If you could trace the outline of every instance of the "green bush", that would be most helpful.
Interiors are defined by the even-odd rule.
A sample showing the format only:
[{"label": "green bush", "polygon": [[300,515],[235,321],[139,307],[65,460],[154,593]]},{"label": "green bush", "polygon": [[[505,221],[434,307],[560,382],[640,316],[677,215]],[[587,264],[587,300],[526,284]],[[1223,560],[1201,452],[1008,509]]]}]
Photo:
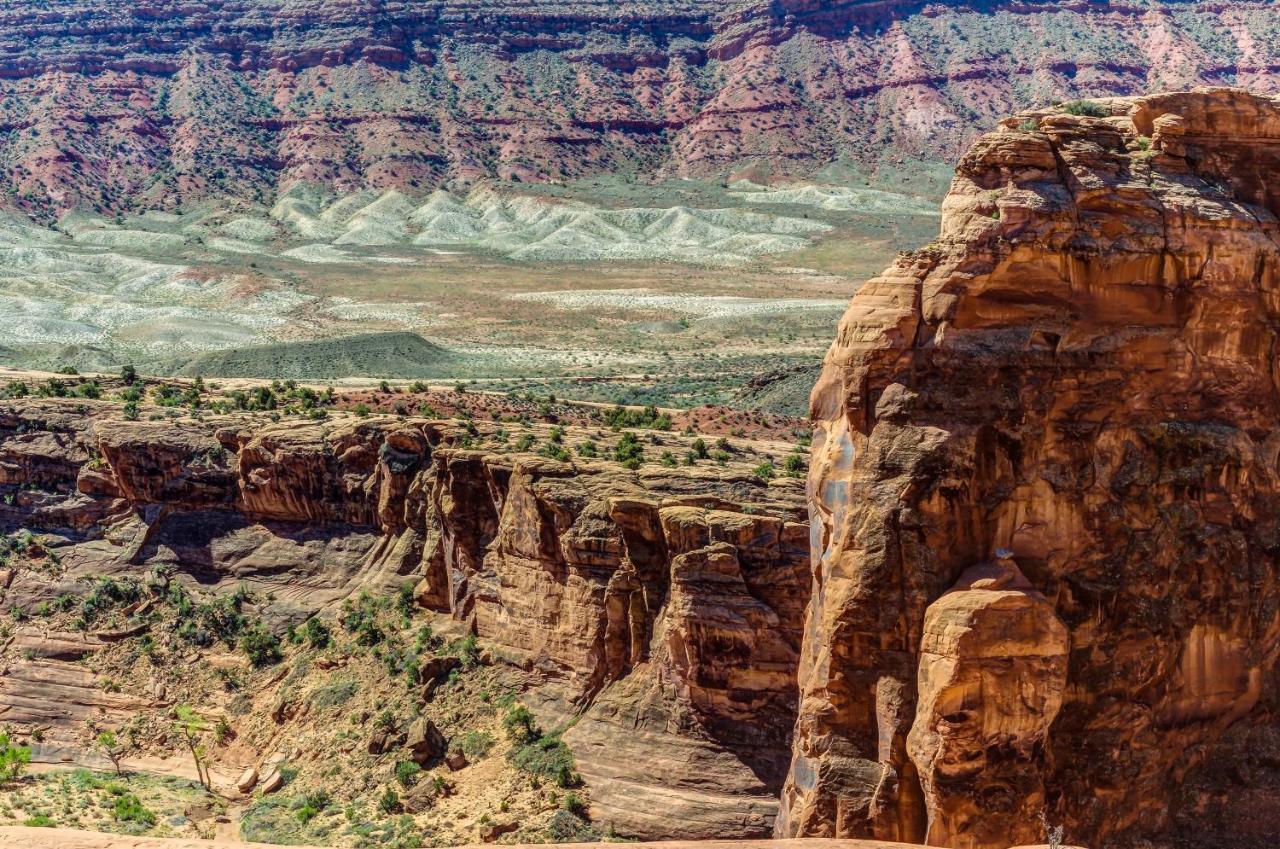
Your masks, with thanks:
[{"label": "green bush", "polygon": [[803,455],[797,453],[793,453],[788,455],[783,465],[784,471],[787,477],[800,477],[804,475],[807,470],[807,462]]},{"label": "green bush", "polygon": [[282,658],[279,638],[268,630],[259,622],[246,629],[239,639],[239,646],[255,668],[279,662]]},{"label": "green bush", "polygon": [[572,753],[557,735],[547,735],[512,750],[508,757],[512,764],[523,771],[549,779],[558,786],[566,788],[577,786],[581,780],[575,771]]},{"label": "green bush", "polygon": [[328,647],[331,641],[331,633],[328,627],[315,616],[306,621],[303,627],[303,635],[306,640],[313,648],[322,649]]},{"label": "green bush", "polygon": [[1098,104],[1087,100],[1078,100],[1066,104],[1063,108],[1069,114],[1077,116],[1098,117],[1105,117],[1107,114],[1106,110]]},{"label": "green bush", "polygon": [[525,744],[535,741],[540,734],[533,716],[525,706],[517,704],[513,706],[503,718],[503,725],[509,739],[518,744]]},{"label": "green bush", "polygon": [[458,658],[464,668],[469,670],[476,668],[479,664],[479,651],[477,639],[474,635],[469,635],[463,638],[452,641],[446,649],[446,654],[451,655]]},{"label": "green bush", "polygon": [[331,798],[328,792],[323,790],[313,790],[295,799],[292,806],[298,821],[304,825],[329,806]]},{"label": "green bush", "polygon": [[115,820],[121,822],[130,822],[145,826],[150,826],[156,824],[156,815],[144,806],[139,798],[135,794],[127,793],[114,798],[113,815]]},{"label": "green bush", "polygon": [[548,822],[547,831],[551,842],[558,843],[586,843],[599,841],[601,836],[593,827],[580,816],[570,811],[562,809],[555,812]]},{"label": "green bush", "polygon": [[0,777],[12,781],[17,780],[31,760],[31,749],[27,746],[19,746],[10,742],[10,736],[6,733],[0,732]]},{"label": "green bush", "polygon": [[413,786],[418,782],[422,769],[418,764],[412,761],[401,761],[396,764],[395,771],[396,780],[403,786],[407,788]]},{"label": "green bush", "polygon": [[644,457],[644,451],[642,445],[634,433],[624,432],[615,447],[613,454],[613,459],[630,469],[638,468]]},{"label": "green bush", "polygon": [[638,411],[619,406],[607,411],[604,415],[605,424],[615,430],[631,427],[660,430],[670,430],[672,423],[670,416],[664,413],[659,413],[655,406],[649,405]]},{"label": "green bush", "polygon": [[358,645],[369,647],[376,645],[384,639],[385,635],[377,623],[378,614],[382,608],[382,601],[363,591],[354,603],[349,598],[343,602],[343,612],[339,620],[344,629],[353,634]]},{"label": "green bush", "polygon": [[486,757],[496,742],[493,736],[487,732],[475,730],[462,733],[458,738],[458,745],[468,758],[474,760]]}]

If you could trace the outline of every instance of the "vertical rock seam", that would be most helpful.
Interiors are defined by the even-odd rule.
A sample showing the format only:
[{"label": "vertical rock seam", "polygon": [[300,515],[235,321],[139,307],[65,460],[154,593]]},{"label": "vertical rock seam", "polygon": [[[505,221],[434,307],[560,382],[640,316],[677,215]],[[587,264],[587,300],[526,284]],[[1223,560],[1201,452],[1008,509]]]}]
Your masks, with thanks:
[{"label": "vertical rock seam", "polygon": [[[938,239],[865,284],[852,299],[811,400],[815,432],[809,489],[814,576],[799,673],[800,707],[777,835],[882,838],[975,849],[1039,842],[1060,825],[1069,841],[1098,846],[1160,832],[1178,822],[1179,786],[1244,727],[1272,728],[1280,629],[1277,323],[1280,319],[1280,101],[1230,89],[1200,90],[1021,113],[976,142],[957,168]],[[1218,833],[1247,830],[1248,810],[1222,801]]]}]

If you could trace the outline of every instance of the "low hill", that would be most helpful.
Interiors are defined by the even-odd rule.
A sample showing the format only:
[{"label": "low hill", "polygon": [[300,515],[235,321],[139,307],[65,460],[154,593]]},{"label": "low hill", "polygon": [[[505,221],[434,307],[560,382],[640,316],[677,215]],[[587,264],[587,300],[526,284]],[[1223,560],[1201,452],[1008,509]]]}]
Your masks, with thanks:
[{"label": "low hill", "polygon": [[353,376],[419,378],[444,376],[464,362],[463,358],[411,332],[387,332],[300,342],[290,342],[205,353],[174,368],[178,374],[229,377],[269,377],[283,379],[321,379]]}]

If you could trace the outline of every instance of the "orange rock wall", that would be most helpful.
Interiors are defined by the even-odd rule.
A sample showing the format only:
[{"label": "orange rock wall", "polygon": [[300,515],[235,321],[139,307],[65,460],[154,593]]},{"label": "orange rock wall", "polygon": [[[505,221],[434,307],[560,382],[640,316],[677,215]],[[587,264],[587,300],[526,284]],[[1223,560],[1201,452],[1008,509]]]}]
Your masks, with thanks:
[{"label": "orange rock wall", "polygon": [[[528,672],[529,700],[546,728],[573,724],[567,735],[591,794],[593,815],[625,834],[671,838],[762,837],[773,829],[795,715],[795,678],[809,578],[808,530],[799,481],[764,481],[731,468],[627,470],[609,461],[568,463],[452,447],[462,431],[454,424],[392,419],[214,424],[118,420],[109,404],[29,400],[0,403],[0,481],[13,500],[0,505],[0,529],[45,531],[66,569],[4,571],[0,585],[4,605],[24,607],[85,589],[81,579],[106,575],[145,575],[159,565],[208,589],[230,590],[242,582],[275,598],[263,613],[278,626],[323,609],[358,591],[389,592],[410,581],[421,604],[462,621],[499,655]],[[71,644],[32,633],[33,659],[0,673],[0,693],[15,720],[51,726],[43,756],[56,761],[87,713],[120,700],[96,690],[91,676],[66,664],[97,650],[97,640]],[[79,706],[70,712],[49,695],[58,693]]]},{"label": "orange rock wall", "polygon": [[[873,836],[973,849],[1043,840],[1046,825],[1065,825],[1067,841],[1100,847],[1172,826],[1183,777],[1213,755],[1227,731],[1272,719],[1280,642],[1280,566],[1275,513],[1280,500],[1277,331],[1280,319],[1280,101],[1220,89],[1099,102],[1099,118],[1047,111],[1022,113],[977,141],[958,166],[937,240],[863,285],[850,304],[811,400],[816,430],[809,486],[817,568],[800,671],[801,701],[779,835]],[[1226,834],[1251,818],[1247,806],[1197,827]]]}]

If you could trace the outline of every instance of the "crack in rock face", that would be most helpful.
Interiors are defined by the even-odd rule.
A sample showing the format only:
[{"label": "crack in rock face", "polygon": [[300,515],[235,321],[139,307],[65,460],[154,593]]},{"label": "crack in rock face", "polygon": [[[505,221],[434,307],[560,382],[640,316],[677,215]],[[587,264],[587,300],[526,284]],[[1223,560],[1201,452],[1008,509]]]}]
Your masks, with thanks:
[{"label": "crack in rock face", "polygon": [[1019,114],[977,141],[958,167],[935,243],[898,261],[854,295],[811,398],[815,435],[809,485],[815,577],[799,672],[800,700],[792,761],[777,827],[778,836],[873,837],[971,849],[1043,842],[1060,825],[1067,840],[1097,846],[1165,832],[1186,821],[1177,805],[1212,805],[1218,834],[1256,831],[1247,795],[1182,797],[1184,778],[1208,775],[1241,744],[1243,730],[1274,722],[1276,656],[1280,646],[1276,506],[1280,502],[1277,333],[1280,316],[1280,101],[1226,88],[1191,92],[1113,99]]}]

